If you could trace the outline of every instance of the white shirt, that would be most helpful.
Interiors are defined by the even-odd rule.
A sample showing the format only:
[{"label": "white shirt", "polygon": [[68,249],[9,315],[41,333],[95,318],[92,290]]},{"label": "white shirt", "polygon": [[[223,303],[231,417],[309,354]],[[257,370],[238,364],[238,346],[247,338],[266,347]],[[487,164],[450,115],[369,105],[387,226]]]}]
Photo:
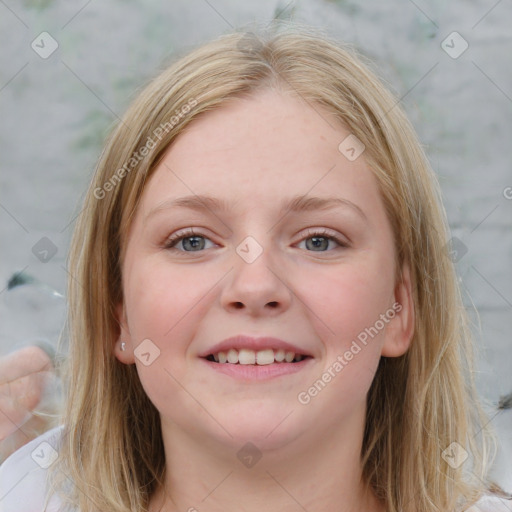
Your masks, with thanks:
[{"label": "white shirt", "polygon": [[45,510],[44,505],[47,492],[47,469],[58,459],[59,444],[62,432],[64,426],[59,426],[47,432],[23,446],[4,461],[0,468],[0,512],[58,512],[62,501],[54,495]]},{"label": "white shirt", "polygon": [[[59,506],[62,506],[61,500],[54,494],[50,500],[46,511],[44,507],[45,498],[48,491],[46,478],[48,469],[57,459],[63,426],[59,426],[47,432],[23,446],[4,461],[0,468],[0,512],[59,512]],[[498,497],[484,496],[466,512],[505,512],[512,511],[512,500],[505,500]]]}]

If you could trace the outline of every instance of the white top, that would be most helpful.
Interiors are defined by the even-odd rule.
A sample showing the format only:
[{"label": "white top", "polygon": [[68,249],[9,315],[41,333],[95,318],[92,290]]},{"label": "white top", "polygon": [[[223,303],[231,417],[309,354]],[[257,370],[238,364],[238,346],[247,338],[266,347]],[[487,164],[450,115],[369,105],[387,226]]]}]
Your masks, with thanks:
[{"label": "white top", "polygon": [[[45,498],[48,491],[46,478],[48,469],[58,457],[58,452],[63,426],[59,426],[47,432],[23,446],[4,461],[0,468],[0,512],[58,512],[62,502],[55,494],[49,502],[47,509],[44,509]],[[469,512],[503,512],[512,511],[512,500],[507,500],[497,497],[485,496],[466,511]]]},{"label": "white top", "polygon": [[0,468],[0,512],[58,512],[62,502],[55,496],[51,499],[46,510],[44,507],[47,490],[47,470],[58,458],[59,445],[63,426],[59,426],[46,432],[42,435],[23,446],[4,461]]}]

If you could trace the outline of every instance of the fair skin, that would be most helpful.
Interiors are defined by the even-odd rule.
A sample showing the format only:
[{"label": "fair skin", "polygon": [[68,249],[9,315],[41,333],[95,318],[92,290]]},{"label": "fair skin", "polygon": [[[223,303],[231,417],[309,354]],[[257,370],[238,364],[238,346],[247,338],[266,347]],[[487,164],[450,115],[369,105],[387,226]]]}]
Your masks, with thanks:
[{"label": "fair skin", "polygon": [[38,346],[29,346],[6,355],[0,358],[0,462],[19,448],[30,441],[46,428],[45,422],[33,416],[32,412],[40,402],[45,388],[52,376],[53,366],[49,356]]},{"label": "fair skin", "polygon": [[[126,365],[135,363],[144,389],[160,413],[166,457],[165,489],[160,486],[150,502],[150,511],[299,511],[382,512],[385,508],[362,486],[360,456],[365,418],[366,398],[381,356],[397,357],[407,352],[413,332],[413,316],[408,268],[401,282],[396,281],[392,232],[375,179],[362,156],[350,162],[337,148],[350,131],[335,123],[327,111],[276,91],[267,90],[226,105],[195,120],[167,151],[145,188],[129,233],[122,265],[124,302],[119,305],[120,339],[126,343],[126,351],[115,348],[115,356]],[[292,343],[311,356],[299,371],[266,379],[243,379],[216,371],[199,356],[216,343],[237,334],[277,337]],[[372,325],[397,302],[403,307],[308,404],[299,403],[297,395],[310,387],[346,351],[361,332]],[[228,211],[195,211],[183,207],[154,209],[167,201],[194,194],[212,196],[228,203]],[[296,195],[343,198],[346,203],[331,209],[278,213]],[[237,253],[237,246],[250,235],[264,251],[250,264]],[[159,348],[161,354],[147,367],[133,353],[146,338]],[[254,444],[262,458],[251,468],[242,464],[236,454],[248,441]],[[177,241],[173,250],[164,246],[169,236],[190,226],[200,238]],[[323,229],[329,233],[315,245],[311,233]],[[328,238],[329,234],[341,239],[343,246]]]}]

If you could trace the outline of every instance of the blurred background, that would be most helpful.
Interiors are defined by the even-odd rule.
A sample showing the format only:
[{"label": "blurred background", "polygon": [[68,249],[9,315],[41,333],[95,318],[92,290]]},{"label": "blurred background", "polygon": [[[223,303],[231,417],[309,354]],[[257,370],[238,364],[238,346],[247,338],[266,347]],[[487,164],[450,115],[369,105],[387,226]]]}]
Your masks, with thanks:
[{"label": "blurred background", "polygon": [[[3,42],[0,57],[0,240],[0,355],[44,339],[55,346],[65,319],[66,256],[75,219],[80,214],[80,203],[106,136],[122,116],[135,93],[174,58],[201,43],[234,29],[251,30],[251,23],[265,24],[273,19],[293,20],[319,27],[340,40],[351,43],[374,61],[374,69],[397,95],[413,123],[440,180],[452,234],[448,243],[457,268],[478,345],[477,385],[482,396],[488,403],[489,413],[512,457],[512,422],[497,407],[500,397],[512,391],[512,30],[511,2],[499,0],[443,0],[291,1],[176,0],[172,2],[73,0],[0,0],[0,32]],[[512,477],[506,481],[512,491]]]}]

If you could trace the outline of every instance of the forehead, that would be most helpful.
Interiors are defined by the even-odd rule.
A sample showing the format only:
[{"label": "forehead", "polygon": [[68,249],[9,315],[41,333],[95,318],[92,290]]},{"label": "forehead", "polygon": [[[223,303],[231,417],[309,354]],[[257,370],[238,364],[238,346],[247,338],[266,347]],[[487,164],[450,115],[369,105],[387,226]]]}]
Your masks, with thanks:
[{"label": "forehead", "polygon": [[281,207],[282,198],[300,195],[327,196],[339,195],[355,203],[362,202],[370,207],[380,200],[376,181],[364,158],[364,154],[352,161],[339,151],[339,146],[351,133],[326,109],[320,105],[307,103],[299,98],[280,92],[265,90],[247,98],[237,98],[213,111],[205,113],[190,123],[169,148],[145,188],[140,207],[146,212],[156,204],[169,199],[196,194],[213,196],[240,209]]}]

